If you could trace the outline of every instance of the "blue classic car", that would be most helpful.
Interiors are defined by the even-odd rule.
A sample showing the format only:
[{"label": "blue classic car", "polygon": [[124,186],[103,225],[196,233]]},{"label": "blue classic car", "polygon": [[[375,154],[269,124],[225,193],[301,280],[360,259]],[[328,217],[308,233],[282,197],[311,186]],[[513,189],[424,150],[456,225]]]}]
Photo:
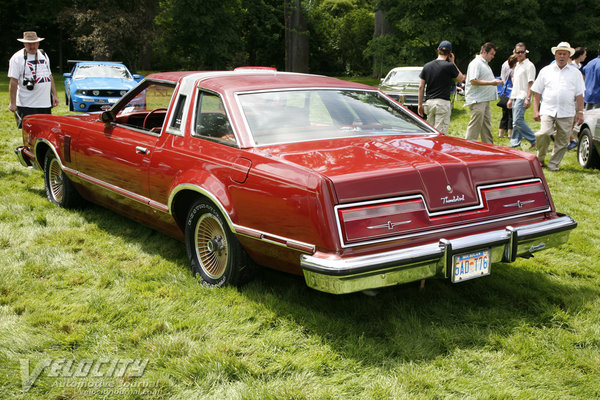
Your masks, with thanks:
[{"label": "blue classic car", "polygon": [[70,111],[96,111],[101,110],[103,106],[112,106],[115,102],[132,88],[136,86],[138,82],[142,80],[143,76],[135,74],[131,74],[125,65],[119,62],[99,61],[68,61],[74,63],[70,73],[64,73],[65,99]]}]

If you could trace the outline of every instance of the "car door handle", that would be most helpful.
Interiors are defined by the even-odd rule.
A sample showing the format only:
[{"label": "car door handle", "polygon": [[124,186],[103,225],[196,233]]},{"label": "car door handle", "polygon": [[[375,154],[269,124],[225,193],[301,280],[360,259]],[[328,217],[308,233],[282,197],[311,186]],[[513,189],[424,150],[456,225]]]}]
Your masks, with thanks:
[{"label": "car door handle", "polygon": [[148,154],[148,152],[147,148],[140,146],[136,146],[136,153],[141,154]]}]

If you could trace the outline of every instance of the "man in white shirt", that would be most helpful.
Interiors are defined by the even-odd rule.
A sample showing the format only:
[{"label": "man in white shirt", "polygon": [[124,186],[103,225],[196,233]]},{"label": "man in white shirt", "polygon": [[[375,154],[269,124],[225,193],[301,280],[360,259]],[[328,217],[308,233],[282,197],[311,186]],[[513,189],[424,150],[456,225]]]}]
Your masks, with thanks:
[{"label": "man in white shirt", "polygon": [[534,119],[541,122],[540,131],[535,134],[537,141],[537,156],[543,167],[548,146],[551,140],[551,136],[556,128],[556,132],[552,154],[548,163],[548,169],[552,171],[558,171],[560,163],[567,149],[573,121],[577,124],[583,123],[584,91],[584,83],[583,78],[579,70],[568,63],[569,57],[576,51],[566,42],[561,42],[551,50],[555,57],[556,62],[543,68],[531,88],[534,93]]},{"label": "man in white shirt", "polygon": [[39,43],[45,38],[39,38],[34,31],[23,32],[23,38],[18,40],[24,44],[24,48],[16,52],[10,59],[8,73],[10,102],[8,107],[17,117],[17,123],[20,128],[20,122],[24,116],[32,114],[51,114],[51,107],[58,106],[59,102],[55,85],[51,72],[49,59],[45,53],[39,49]]},{"label": "man in white shirt", "polygon": [[535,147],[536,141],[535,135],[525,121],[524,116],[526,111],[530,106],[531,99],[532,95],[531,88],[535,79],[536,71],[534,64],[527,58],[528,51],[524,43],[520,42],[515,46],[514,53],[517,57],[518,61],[513,74],[513,87],[510,98],[506,107],[513,110],[513,131],[510,143],[510,147],[519,147],[523,137],[530,142],[532,147]]},{"label": "man in white shirt", "polygon": [[483,45],[479,54],[470,63],[468,67],[466,77],[465,100],[471,111],[471,116],[466,133],[466,139],[471,140],[477,140],[480,136],[483,143],[493,143],[493,138],[491,132],[491,110],[489,102],[497,100],[497,91],[496,86],[502,84],[502,80],[496,79],[491,69],[488,64],[494,57],[496,52],[496,46],[492,43],[488,42]]}]

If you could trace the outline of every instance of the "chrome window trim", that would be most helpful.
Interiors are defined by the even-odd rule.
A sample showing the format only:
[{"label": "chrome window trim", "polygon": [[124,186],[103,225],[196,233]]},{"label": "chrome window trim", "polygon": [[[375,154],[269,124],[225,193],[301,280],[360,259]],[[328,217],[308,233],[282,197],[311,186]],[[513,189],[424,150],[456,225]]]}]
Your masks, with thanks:
[{"label": "chrome window trim", "polygon": [[[187,119],[187,115],[186,110],[189,110],[188,105],[190,96],[186,93],[177,92],[176,103],[178,104],[172,104],[175,97],[175,90],[170,101],[170,109],[167,109],[167,112],[171,111],[169,116],[168,121],[164,121],[165,132],[171,134],[178,136],[184,136],[184,133],[183,133]],[[178,129],[173,127],[172,124],[175,117],[175,111],[177,107],[182,100],[182,96],[184,98],[182,108],[181,121]]]},{"label": "chrome window trim", "polygon": [[150,136],[159,137],[161,136],[161,132],[153,132],[149,130],[145,130],[140,128],[133,127],[129,125],[121,124],[113,122],[109,123],[114,127],[118,127],[141,133],[146,134]]},{"label": "chrome window trim", "polygon": [[[217,142],[223,144],[235,147],[240,149],[240,136],[232,122],[231,114],[228,106],[221,94],[217,92],[197,86],[197,88],[192,105],[192,119],[190,127],[190,137]],[[227,118],[230,122],[230,126],[235,138],[235,143],[217,138],[214,138],[198,134],[195,132],[199,97],[204,93],[208,93],[218,97],[222,104]]]},{"label": "chrome window trim", "polygon": [[[184,91],[181,82],[179,86],[175,86],[171,96],[167,110],[168,117],[163,123],[163,127],[165,132],[176,136],[182,137],[184,136],[185,128],[187,121],[187,115],[186,110],[189,110],[189,102],[192,95]],[[178,102],[181,95],[185,96],[185,102],[183,106],[183,111],[180,129],[176,129],[171,127],[171,123],[174,117],[175,108],[173,103],[176,98]]]},{"label": "chrome window trim", "polygon": [[531,183],[541,183],[541,178],[533,178],[523,180],[492,184],[481,185],[477,187],[479,203],[475,205],[434,212],[430,212],[422,194],[402,196],[392,198],[344,204],[334,206],[334,211],[339,240],[342,248],[349,248],[380,243],[422,236],[438,233],[452,231],[477,226],[485,225],[502,221],[534,215],[551,211],[550,205],[545,209],[527,213],[497,218],[490,220],[464,224],[455,227],[447,228],[441,228],[408,234],[376,239],[354,243],[347,243],[344,239],[341,223],[339,216],[338,210],[343,209],[369,205],[390,203],[396,201],[402,201],[420,199],[423,204],[428,217],[433,217],[464,212],[480,209],[484,207],[482,196],[483,190]]}]

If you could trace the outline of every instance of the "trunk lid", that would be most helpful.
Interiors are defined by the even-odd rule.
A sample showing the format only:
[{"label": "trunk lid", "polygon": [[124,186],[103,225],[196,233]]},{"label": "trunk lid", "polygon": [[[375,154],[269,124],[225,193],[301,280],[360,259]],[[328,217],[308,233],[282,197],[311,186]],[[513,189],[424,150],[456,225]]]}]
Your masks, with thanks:
[{"label": "trunk lid", "polygon": [[287,162],[310,169],[332,180],[339,203],[346,203],[418,194],[422,194],[430,210],[435,211],[478,204],[477,185],[530,178],[536,175],[532,166],[535,155],[502,147],[440,135],[423,136],[376,136],[297,143],[265,147],[260,149]]}]

